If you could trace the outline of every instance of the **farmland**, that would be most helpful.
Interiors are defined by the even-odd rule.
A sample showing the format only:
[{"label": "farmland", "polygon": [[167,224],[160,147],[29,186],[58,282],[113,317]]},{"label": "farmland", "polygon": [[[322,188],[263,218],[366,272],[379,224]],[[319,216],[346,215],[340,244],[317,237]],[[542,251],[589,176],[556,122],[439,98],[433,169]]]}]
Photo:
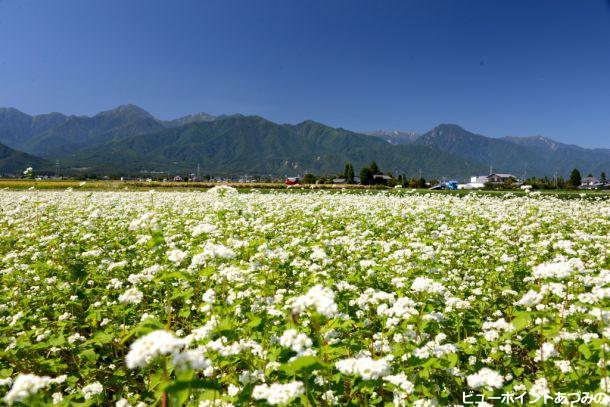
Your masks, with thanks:
[{"label": "farmland", "polygon": [[508,194],[425,194],[390,191],[362,193],[319,191],[297,194],[268,190],[264,193],[219,186],[195,191],[134,191],[61,184],[71,190],[0,190],[0,394],[8,405],[218,406],[243,405],[461,405],[478,402],[482,405],[552,404],[555,400],[596,405],[609,404],[610,274],[610,198],[600,194],[572,195],[570,199],[536,193]]}]

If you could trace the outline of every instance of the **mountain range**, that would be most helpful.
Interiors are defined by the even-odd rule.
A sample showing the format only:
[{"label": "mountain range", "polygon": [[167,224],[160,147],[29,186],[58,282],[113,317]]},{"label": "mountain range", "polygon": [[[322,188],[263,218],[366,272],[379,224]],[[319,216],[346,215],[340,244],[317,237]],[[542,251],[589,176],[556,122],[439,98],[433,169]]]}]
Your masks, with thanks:
[{"label": "mountain range", "polygon": [[496,172],[511,172],[517,175],[567,175],[575,166],[585,173],[597,173],[610,170],[610,149],[588,149],[561,143],[540,136],[492,138],[472,133],[454,124],[442,124],[425,133],[379,131],[360,133],[328,126],[309,120],[295,125],[275,123],[259,116],[230,115],[216,116],[199,113],[172,120],[160,120],[136,105],[124,105],[89,117],[53,113],[31,116],[12,108],[0,108],[0,174],[19,174],[29,165],[39,172],[54,172],[55,160],[60,160],[62,172],[68,174],[119,176],[152,173],[184,174],[194,172],[198,166],[203,173],[222,176],[253,175],[292,176],[308,172],[328,175],[340,173],[346,163],[351,162],[357,170],[375,160],[382,170],[414,176],[421,170],[424,177],[445,177],[465,179],[472,175],[488,173],[490,165]]}]

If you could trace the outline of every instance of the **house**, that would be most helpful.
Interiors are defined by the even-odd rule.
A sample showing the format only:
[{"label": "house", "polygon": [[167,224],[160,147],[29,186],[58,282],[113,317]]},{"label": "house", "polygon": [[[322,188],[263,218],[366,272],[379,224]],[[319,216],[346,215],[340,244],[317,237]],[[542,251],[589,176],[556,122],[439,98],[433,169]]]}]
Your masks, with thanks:
[{"label": "house", "polygon": [[300,183],[300,177],[289,177],[284,180],[284,184],[288,186],[297,185],[301,184]]},{"label": "house", "polygon": [[471,177],[470,182],[464,185],[459,189],[479,189],[485,187],[486,184],[499,185],[512,181],[515,185],[519,185],[523,182],[513,174],[505,173],[493,173],[489,175],[475,176]]},{"label": "house", "polygon": [[471,177],[470,183],[466,184],[466,186],[470,187],[466,189],[482,188],[486,184],[493,184],[497,185],[512,181],[512,182],[516,184],[520,184],[521,180],[513,174],[507,173],[492,173],[492,174],[480,176],[475,176]]},{"label": "house", "polygon": [[512,182],[516,184],[520,183],[520,180],[515,176],[511,174],[507,173],[494,173],[487,176],[488,181],[486,182],[493,184],[502,184],[506,182]]},{"label": "house", "polygon": [[345,184],[347,183],[347,179],[343,178],[337,178],[332,180],[333,184]]},{"label": "house", "polygon": [[603,182],[602,182],[598,179],[594,177],[586,177],[581,180],[581,185],[577,188],[582,189],[597,189],[604,188],[605,186]]},{"label": "house", "polygon": [[173,180],[175,182],[183,182],[183,178],[180,176],[178,175],[174,177]]},{"label": "house", "polygon": [[392,179],[392,177],[388,175],[384,174],[374,174],[373,177],[374,180],[378,180],[384,182],[386,182]]}]

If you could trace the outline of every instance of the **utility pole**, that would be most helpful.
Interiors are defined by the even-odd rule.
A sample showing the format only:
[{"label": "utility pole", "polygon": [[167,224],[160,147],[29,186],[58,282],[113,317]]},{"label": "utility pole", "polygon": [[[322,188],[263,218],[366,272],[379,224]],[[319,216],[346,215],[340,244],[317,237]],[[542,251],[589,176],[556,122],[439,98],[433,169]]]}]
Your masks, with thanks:
[{"label": "utility pole", "polygon": [[60,168],[60,161],[58,158],[55,162],[55,177],[58,178],[59,178]]},{"label": "utility pole", "polygon": [[196,175],[199,181],[201,181],[201,176],[200,165],[198,162],[197,166]]}]

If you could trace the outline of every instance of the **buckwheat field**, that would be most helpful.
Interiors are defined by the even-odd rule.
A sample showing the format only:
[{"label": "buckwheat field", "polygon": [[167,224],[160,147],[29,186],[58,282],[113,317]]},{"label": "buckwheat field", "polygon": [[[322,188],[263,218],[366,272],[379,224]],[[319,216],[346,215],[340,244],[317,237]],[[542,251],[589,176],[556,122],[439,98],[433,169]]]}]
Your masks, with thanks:
[{"label": "buckwheat field", "polygon": [[7,405],[196,406],[283,405],[394,405],[398,406],[479,405],[608,404],[610,349],[610,199],[602,197],[563,199],[531,193],[525,196],[427,195],[404,192],[357,193],[337,192],[282,193],[239,193],[230,187],[218,187],[206,192],[164,192],[0,191],[0,394]]}]

